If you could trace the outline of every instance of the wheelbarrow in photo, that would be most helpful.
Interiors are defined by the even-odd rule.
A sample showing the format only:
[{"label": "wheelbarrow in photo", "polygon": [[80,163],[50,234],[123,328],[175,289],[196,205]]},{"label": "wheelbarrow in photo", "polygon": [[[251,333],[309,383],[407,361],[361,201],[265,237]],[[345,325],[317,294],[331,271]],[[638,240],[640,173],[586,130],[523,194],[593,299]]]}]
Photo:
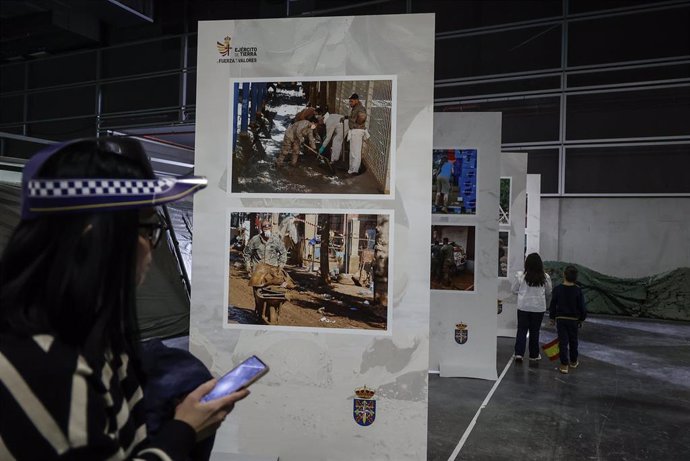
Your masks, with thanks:
[{"label": "wheelbarrow in photo", "polygon": [[287,299],[287,291],[295,287],[295,283],[289,275],[283,269],[263,263],[259,263],[255,268],[249,281],[249,285],[253,287],[256,316],[265,323],[273,325],[278,324],[279,320],[280,310],[283,304]]}]

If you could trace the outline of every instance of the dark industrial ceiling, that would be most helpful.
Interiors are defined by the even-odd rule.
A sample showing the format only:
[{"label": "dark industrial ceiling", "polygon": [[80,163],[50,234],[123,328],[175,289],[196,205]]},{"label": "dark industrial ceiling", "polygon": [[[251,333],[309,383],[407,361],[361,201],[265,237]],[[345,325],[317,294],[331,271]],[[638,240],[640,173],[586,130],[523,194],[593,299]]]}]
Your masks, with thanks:
[{"label": "dark industrial ceiling", "polygon": [[304,7],[317,3],[312,1],[260,0],[117,0],[0,0],[0,63],[4,63],[48,56],[73,51],[102,47],[135,40],[194,31],[198,20],[217,19],[238,19],[286,16],[288,3],[301,6],[299,11],[304,12]]}]

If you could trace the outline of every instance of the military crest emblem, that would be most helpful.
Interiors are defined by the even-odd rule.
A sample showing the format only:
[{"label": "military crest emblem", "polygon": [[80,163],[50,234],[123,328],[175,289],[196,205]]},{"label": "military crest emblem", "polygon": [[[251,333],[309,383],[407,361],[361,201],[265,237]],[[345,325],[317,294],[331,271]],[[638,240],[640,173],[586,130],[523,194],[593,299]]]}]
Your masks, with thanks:
[{"label": "military crest emblem", "polygon": [[497,314],[501,315],[503,308],[503,304],[501,300],[499,298],[497,301]]},{"label": "military crest emblem", "polygon": [[468,328],[466,324],[462,323],[455,324],[455,339],[456,343],[461,344],[465,344],[468,339]]},{"label": "military crest emblem", "polygon": [[229,56],[231,48],[230,44],[232,39],[228,36],[226,36],[223,42],[217,42],[217,49],[221,56]]},{"label": "military crest emblem", "polygon": [[361,426],[369,426],[374,422],[376,415],[376,400],[372,399],[375,393],[373,389],[364,386],[354,390],[356,395],[353,402],[353,416],[356,423]]}]

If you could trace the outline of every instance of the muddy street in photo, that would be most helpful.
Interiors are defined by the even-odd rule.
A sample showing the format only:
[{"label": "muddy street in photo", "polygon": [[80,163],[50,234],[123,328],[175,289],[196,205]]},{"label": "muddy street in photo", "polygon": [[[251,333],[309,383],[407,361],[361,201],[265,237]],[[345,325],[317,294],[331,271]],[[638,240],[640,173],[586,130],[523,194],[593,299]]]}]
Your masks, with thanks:
[{"label": "muddy street in photo", "polygon": [[[286,300],[280,308],[278,320],[274,325],[320,328],[371,329],[385,330],[387,323],[387,310],[385,306],[376,306],[373,301],[373,293],[370,289],[356,285],[354,282],[343,283],[335,282],[327,286],[322,285],[318,274],[307,269],[286,266],[286,271],[296,284],[296,288],[286,290]],[[229,291],[228,306],[228,322],[244,324],[267,324],[255,312],[253,289],[248,283],[249,277],[242,264],[240,254],[234,250],[230,257]]]},{"label": "muddy street in photo", "polygon": [[318,150],[324,134],[323,128],[314,130],[316,142],[316,150],[312,150],[308,145],[302,144],[296,166],[290,165],[289,157],[276,168],[276,162],[279,157],[287,129],[293,124],[296,115],[306,107],[309,102],[301,87],[296,85],[278,84],[264,106],[265,122],[259,129],[259,124],[251,125],[247,131],[239,132],[233,153],[232,172],[232,192],[291,194],[381,194],[381,186],[371,171],[362,163],[359,174],[349,174],[347,160],[347,141],[343,142],[343,154],[339,160],[331,164],[328,155],[319,155]]}]

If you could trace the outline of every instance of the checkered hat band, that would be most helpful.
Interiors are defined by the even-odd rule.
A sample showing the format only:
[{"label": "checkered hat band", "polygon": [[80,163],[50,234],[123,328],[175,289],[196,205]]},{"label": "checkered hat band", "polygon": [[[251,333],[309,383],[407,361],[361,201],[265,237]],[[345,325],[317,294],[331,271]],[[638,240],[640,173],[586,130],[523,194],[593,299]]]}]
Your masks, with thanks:
[{"label": "checkered hat band", "polygon": [[155,195],[163,194],[171,189],[176,181],[166,178],[145,180],[125,179],[70,179],[66,180],[44,179],[35,179],[28,182],[28,191],[30,197],[58,198],[73,197],[126,196]]}]

